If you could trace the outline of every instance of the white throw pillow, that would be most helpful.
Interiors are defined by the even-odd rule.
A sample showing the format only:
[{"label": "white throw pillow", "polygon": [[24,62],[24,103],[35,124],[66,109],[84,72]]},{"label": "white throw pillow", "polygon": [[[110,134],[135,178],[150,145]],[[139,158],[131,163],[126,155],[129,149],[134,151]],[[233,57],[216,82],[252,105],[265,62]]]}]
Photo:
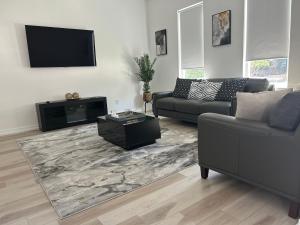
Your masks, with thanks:
[{"label": "white throw pillow", "polygon": [[275,91],[269,91],[256,93],[252,93],[238,92],[237,95],[237,105],[236,118],[241,119],[253,120],[258,121],[266,122],[268,119],[269,113],[272,108],[287,94],[293,91],[291,90],[293,89],[283,89],[285,90]]},{"label": "white throw pillow", "polygon": [[189,99],[197,100],[210,101],[214,101],[217,94],[222,85],[222,82],[216,83],[214,82],[202,81],[200,82],[192,82],[189,93],[188,98]]}]

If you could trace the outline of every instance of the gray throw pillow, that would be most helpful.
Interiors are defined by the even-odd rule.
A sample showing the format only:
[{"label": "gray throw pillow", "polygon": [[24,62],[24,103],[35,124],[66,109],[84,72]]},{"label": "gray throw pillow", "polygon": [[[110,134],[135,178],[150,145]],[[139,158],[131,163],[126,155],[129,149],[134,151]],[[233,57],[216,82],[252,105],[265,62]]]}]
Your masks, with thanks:
[{"label": "gray throw pillow", "polygon": [[292,89],[283,89],[285,90],[275,91],[269,91],[256,93],[252,93],[238,92],[237,95],[237,105],[236,118],[240,119],[244,119],[264,122],[268,122],[269,114],[270,112],[273,108],[284,96],[292,91]]},{"label": "gray throw pillow", "polygon": [[293,131],[298,127],[300,120],[300,92],[298,91],[296,92],[290,93],[288,94],[284,97],[282,99],[271,112],[270,114],[269,121],[269,126],[276,128],[283,129],[281,130]]},{"label": "gray throw pillow", "polygon": [[192,82],[190,90],[188,97],[188,99],[198,100],[209,101],[214,101],[215,98],[218,92],[222,85],[222,82],[218,83],[211,82],[205,81],[201,81],[203,82]]}]

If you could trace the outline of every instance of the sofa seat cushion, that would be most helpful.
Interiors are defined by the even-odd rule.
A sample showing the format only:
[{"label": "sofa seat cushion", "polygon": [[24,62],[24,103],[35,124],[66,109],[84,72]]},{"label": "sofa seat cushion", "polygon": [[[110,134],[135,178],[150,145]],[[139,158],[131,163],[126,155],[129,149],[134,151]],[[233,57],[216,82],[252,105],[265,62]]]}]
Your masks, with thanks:
[{"label": "sofa seat cushion", "polygon": [[156,107],[159,109],[163,109],[168,110],[175,111],[175,104],[173,103],[177,102],[188,101],[185,99],[173,97],[166,97],[164,98],[158,99],[156,103]]},{"label": "sofa seat cushion", "polygon": [[207,102],[196,100],[186,100],[184,101],[178,101],[174,102],[174,105],[175,111],[197,115],[199,115],[203,113],[211,112],[223,114],[230,115],[231,102],[214,101],[212,102]]}]

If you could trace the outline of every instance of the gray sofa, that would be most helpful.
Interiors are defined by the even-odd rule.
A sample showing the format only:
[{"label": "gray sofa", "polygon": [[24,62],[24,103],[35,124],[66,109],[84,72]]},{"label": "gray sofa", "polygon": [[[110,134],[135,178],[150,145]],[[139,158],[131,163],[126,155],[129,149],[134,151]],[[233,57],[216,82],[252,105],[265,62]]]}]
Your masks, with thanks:
[{"label": "gray sofa", "polygon": [[[210,112],[222,114],[227,115],[235,115],[236,105],[236,100],[234,97],[230,102],[224,101],[217,101],[207,102],[196,100],[191,100],[180,98],[173,97],[173,91],[167,92],[157,92],[153,93],[153,102],[152,107],[153,113],[156,117],[160,116],[169,117],[189,122],[197,123],[197,119],[199,115],[205,113]],[[269,86],[269,82],[265,79],[247,79],[247,81],[244,92],[257,92],[269,90],[272,90],[273,86]],[[208,81],[215,82],[222,82],[222,81],[235,79],[237,78],[230,78],[226,79],[208,79]]]},{"label": "gray sofa", "polygon": [[272,128],[270,128],[266,123],[235,119],[234,117],[211,113],[202,114],[198,119],[198,140],[199,162],[202,178],[207,179],[209,169],[232,176],[246,182],[273,192],[287,198],[291,201],[289,212],[289,216],[295,218],[299,218],[300,200],[300,178],[299,173],[300,169],[300,165],[299,161],[300,157],[300,125],[294,132],[290,132]]}]

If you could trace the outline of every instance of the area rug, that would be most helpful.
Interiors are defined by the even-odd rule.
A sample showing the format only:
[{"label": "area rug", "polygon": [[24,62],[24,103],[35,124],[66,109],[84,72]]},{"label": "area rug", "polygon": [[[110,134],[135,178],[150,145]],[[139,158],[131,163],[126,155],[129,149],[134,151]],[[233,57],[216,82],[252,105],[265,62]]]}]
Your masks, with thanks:
[{"label": "area rug", "polygon": [[106,141],[97,135],[97,126],[93,124],[59,131],[51,132],[23,139],[18,141],[27,158],[31,165],[33,171],[48,197],[50,201],[60,218],[62,219],[98,204],[131,191],[181,170],[196,163],[197,142],[196,133],[196,128],[191,132],[175,126],[171,129],[166,127],[162,127],[162,138],[154,144],[131,151],[126,151]]}]

